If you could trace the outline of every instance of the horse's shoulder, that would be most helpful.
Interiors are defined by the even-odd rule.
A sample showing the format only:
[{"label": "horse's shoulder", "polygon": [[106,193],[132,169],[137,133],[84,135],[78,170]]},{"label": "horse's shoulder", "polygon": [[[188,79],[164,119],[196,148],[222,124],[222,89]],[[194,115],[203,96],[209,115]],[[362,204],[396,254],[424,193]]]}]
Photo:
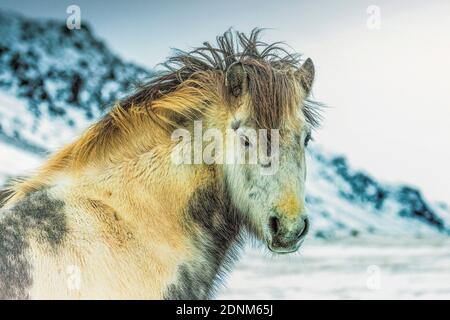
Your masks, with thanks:
[{"label": "horse's shoulder", "polygon": [[29,194],[0,209],[0,298],[7,299],[24,298],[28,298],[28,291],[32,284],[32,263],[29,255],[32,242],[36,241],[47,246],[56,247],[62,242],[67,232],[64,209],[64,202],[52,196],[47,190],[43,189]]},{"label": "horse's shoulder", "polygon": [[30,239],[53,246],[56,246],[61,243],[67,233],[66,218],[63,201],[52,196],[48,190],[44,189],[31,193],[0,209],[0,256],[4,257],[8,255],[20,255],[29,248]]}]

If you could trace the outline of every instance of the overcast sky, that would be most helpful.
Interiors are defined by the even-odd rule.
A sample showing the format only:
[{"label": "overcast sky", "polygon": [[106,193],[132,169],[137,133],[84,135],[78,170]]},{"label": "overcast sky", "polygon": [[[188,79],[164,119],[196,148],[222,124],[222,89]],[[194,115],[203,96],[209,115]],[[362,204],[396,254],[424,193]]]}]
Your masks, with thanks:
[{"label": "overcast sky", "polygon": [[[188,49],[213,38],[230,27],[245,31],[258,27],[273,28],[265,33],[267,41],[283,40],[296,50],[312,58],[316,65],[317,75],[314,91],[315,98],[329,105],[323,127],[315,136],[315,140],[326,149],[346,154],[355,167],[367,170],[375,176],[389,182],[406,182],[420,186],[431,199],[450,202],[450,80],[450,1],[405,1],[360,1],[205,1],[37,1],[1,0],[1,7],[13,9],[29,16],[51,17],[66,19],[66,7],[71,4],[80,5],[82,21],[88,21],[99,36],[106,40],[110,47],[126,59],[151,67],[163,61],[173,47]],[[373,14],[373,6],[380,11],[379,30]]]}]

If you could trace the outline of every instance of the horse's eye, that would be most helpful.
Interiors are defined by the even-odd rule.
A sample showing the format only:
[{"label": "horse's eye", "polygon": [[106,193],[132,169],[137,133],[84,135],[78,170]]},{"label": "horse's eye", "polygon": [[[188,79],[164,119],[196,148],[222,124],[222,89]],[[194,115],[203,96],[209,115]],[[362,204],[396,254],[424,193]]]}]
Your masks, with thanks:
[{"label": "horse's eye", "polygon": [[312,137],[311,133],[308,133],[305,139],[304,146],[307,147],[310,141],[313,140]]},{"label": "horse's eye", "polygon": [[240,135],[240,140],[241,144],[247,148],[249,148],[251,145],[251,143],[248,137],[244,135]]}]

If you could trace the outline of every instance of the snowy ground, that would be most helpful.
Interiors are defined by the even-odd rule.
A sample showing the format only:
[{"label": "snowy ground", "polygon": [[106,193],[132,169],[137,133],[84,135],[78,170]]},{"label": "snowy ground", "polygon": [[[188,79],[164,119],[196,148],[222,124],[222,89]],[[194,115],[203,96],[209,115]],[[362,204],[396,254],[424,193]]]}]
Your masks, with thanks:
[{"label": "snowy ground", "polygon": [[433,240],[418,239],[410,240],[393,239],[338,241],[333,243],[314,240],[306,243],[299,254],[283,256],[272,256],[262,250],[254,249],[247,250],[227,281],[226,289],[220,290],[217,299],[450,299],[450,240],[437,238]]},{"label": "snowy ground", "polygon": [[42,157],[37,156],[32,153],[23,150],[15,147],[8,144],[5,144],[0,141],[0,187],[6,181],[10,178],[14,178],[20,176],[25,176],[33,173],[39,166],[43,161]]}]

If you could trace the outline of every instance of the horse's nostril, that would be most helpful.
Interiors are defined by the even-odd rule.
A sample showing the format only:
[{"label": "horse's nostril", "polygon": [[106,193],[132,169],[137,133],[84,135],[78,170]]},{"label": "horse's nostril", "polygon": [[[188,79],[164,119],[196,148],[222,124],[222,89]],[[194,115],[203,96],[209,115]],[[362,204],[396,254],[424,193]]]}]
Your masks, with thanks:
[{"label": "horse's nostril", "polygon": [[306,217],[303,221],[303,227],[299,233],[298,237],[299,239],[303,238],[307,235],[309,228],[309,219],[307,218]]},{"label": "horse's nostril", "polygon": [[270,168],[271,166],[271,161],[266,162],[268,163],[263,163],[260,165],[264,168]]},{"label": "horse's nostril", "polygon": [[279,219],[276,217],[270,217],[269,222],[269,226],[272,233],[272,235],[276,235],[278,233],[279,229]]}]

